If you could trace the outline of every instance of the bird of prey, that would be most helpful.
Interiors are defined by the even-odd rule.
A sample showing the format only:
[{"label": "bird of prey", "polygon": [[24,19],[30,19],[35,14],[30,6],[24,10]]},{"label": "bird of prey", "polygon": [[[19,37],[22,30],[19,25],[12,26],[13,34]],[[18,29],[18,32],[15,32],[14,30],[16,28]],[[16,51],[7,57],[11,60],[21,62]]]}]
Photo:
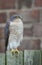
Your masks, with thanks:
[{"label": "bird of prey", "polygon": [[12,15],[14,16],[10,17],[10,19],[6,24],[4,32],[5,32],[5,48],[6,46],[5,51],[7,50],[11,50],[12,53],[15,52],[19,53],[18,52],[20,51],[16,48],[21,45],[20,44],[20,43],[23,39],[23,26],[22,17],[18,15]]}]

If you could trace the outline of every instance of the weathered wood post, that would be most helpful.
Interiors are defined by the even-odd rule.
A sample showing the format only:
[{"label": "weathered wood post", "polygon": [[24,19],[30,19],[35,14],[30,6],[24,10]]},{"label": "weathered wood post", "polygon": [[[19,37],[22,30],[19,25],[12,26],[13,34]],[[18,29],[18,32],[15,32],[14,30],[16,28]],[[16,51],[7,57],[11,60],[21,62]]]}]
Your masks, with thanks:
[{"label": "weathered wood post", "polygon": [[25,51],[20,51],[19,54],[14,54],[13,57],[11,53],[7,51],[6,55],[7,53],[7,65],[41,65],[41,54],[40,50],[23,50]]},{"label": "weathered wood post", "polygon": [[0,65],[5,65],[5,53],[0,53]]},{"label": "weathered wood post", "polygon": [[15,54],[12,56],[11,52],[6,51],[8,52],[6,53],[7,55],[7,65],[23,65],[23,52],[21,51],[20,50],[19,54]]},{"label": "weathered wood post", "polygon": [[41,51],[41,65],[42,65],[42,49]]}]

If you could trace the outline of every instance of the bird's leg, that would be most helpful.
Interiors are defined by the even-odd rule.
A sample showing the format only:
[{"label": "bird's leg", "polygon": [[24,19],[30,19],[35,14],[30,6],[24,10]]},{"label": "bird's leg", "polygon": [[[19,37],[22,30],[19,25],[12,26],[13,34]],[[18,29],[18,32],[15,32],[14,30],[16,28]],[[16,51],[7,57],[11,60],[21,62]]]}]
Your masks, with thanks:
[{"label": "bird's leg", "polygon": [[12,55],[14,55],[15,51],[16,50],[12,49],[11,50]]},{"label": "bird's leg", "polygon": [[17,55],[19,52],[19,51],[16,47],[15,52]]}]

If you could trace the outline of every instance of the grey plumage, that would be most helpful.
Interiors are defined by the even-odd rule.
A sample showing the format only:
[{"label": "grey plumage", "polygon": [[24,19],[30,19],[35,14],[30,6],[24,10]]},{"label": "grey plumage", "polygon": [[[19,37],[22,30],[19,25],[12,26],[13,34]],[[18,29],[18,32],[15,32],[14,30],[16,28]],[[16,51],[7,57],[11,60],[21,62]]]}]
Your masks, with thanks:
[{"label": "grey plumage", "polygon": [[7,49],[8,42],[9,34],[9,24],[11,23],[7,22],[4,30],[5,40],[5,52]]},{"label": "grey plumage", "polygon": [[7,50],[8,42],[10,32],[9,29],[10,22],[13,22],[14,19],[18,18],[22,19],[22,17],[17,15],[13,15],[10,19],[6,24],[4,31],[5,37],[5,52]]}]

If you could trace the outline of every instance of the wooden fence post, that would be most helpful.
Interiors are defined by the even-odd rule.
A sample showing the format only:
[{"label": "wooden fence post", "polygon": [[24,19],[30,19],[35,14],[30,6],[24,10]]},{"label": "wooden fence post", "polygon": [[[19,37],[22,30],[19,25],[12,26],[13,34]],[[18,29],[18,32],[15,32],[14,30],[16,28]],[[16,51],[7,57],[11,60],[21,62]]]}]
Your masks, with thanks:
[{"label": "wooden fence post", "polygon": [[0,53],[0,65],[5,65],[5,53]]},{"label": "wooden fence post", "polygon": [[42,49],[41,51],[41,65],[42,65]]},{"label": "wooden fence post", "polygon": [[25,50],[24,53],[24,65],[33,65],[33,51],[27,50]]},{"label": "wooden fence post", "polygon": [[23,52],[21,51],[20,50],[19,54],[14,54],[13,57],[11,53],[7,51],[6,55],[7,53],[7,65],[23,65]]},{"label": "wooden fence post", "polygon": [[41,54],[40,50],[25,50],[24,53],[24,65],[41,65]]}]

